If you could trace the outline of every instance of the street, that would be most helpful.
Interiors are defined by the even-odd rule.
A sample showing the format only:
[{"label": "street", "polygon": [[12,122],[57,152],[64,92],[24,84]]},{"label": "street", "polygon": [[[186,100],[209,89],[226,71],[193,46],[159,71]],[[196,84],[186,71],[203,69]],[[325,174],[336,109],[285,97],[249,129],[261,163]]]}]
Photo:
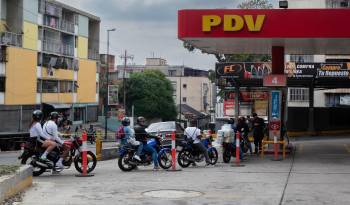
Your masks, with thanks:
[{"label": "street", "polygon": [[22,204],[26,205],[43,204],[172,204],[176,205],[197,204],[265,204],[273,205],[286,204],[337,204],[341,205],[346,204],[350,201],[350,139],[342,138],[322,138],[317,140],[299,140],[293,143],[297,150],[294,156],[289,156],[285,161],[272,161],[272,156],[268,155],[263,159],[253,156],[248,156],[248,160],[244,162],[245,167],[233,167],[228,164],[219,163],[215,166],[209,167],[198,166],[185,169],[177,172],[164,171],[152,172],[151,167],[141,167],[137,170],[129,173],[121,172],[117,165],[117,160],[98,162],[97,167],[94,172],[95,176],[87,178],[75,178],[76,171],[72,168],[58,175],[47,173],[40,177],[34,178],[34,184],[25,194]]}]

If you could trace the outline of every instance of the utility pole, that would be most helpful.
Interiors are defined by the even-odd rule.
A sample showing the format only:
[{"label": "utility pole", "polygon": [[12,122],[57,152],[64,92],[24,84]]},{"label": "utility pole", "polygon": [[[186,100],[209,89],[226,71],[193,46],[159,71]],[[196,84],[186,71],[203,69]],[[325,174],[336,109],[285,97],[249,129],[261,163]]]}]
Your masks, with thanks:
[{"label": "utility pole", "polygon": [[126,78],[127,60],[130,59],[132,60],[134,57],[133,55],[129,55],[127,54],[127,50],[125,50],[124,55],[121,55],[120,58],[124,60],[124,64],[123,79],[123,102],[125,113],[126,116],[127,114],[126,97],[126,82],[125,78]]},{"label": "utility pole", "polygon": [[107,47],[106,68],[106,93],[104,105],[105,115],[105,141],[107,138],[107,134],[108,122],[107,118],[108,112],[108,104],[109,86],[109,53],[109,32],[111,32],[117,30],[114,28],[112,29],[108,29],[107,32]]}]

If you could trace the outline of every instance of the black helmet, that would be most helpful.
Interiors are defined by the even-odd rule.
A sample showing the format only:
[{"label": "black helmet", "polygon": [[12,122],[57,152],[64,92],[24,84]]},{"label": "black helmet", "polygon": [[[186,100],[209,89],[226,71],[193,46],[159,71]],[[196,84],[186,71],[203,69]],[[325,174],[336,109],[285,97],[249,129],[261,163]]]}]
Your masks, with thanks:
[{"label": "black helmet", "polygon": [[53,120],[60,118],[59,117],[59,116],[58,112],[51,112],[50,115],[50,119]]},{"label": "black helmet", "polygon": [[129,126],[130,124],[130,119],[128,117],[124,117],[122,120],[122,125],[125,126]]},{"label": "black helmet", "polygon": [[143,116],[139,116],[137,119],[137,123],[139,124],[143,122],[144,123],[145,122],[145,118]]},{"label": "black helmet", "polygon": [[34,112],[33,110],[32,116],[33,120],[38,121],[40,121],[42,119],[43,115],[42,111],[40,110],[35,110]]}]

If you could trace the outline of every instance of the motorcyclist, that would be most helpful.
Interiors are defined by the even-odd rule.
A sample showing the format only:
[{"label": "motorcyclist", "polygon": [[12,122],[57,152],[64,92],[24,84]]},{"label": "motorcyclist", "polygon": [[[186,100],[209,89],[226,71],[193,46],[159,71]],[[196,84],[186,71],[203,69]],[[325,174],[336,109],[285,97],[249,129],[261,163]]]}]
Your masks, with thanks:
[{"label": "motorcyclist", "polygon": [[[251,155],[252,153],[252,149],[250,141],[249,143],[248,135],[249,131],[249,127],[247,123],[245,118],[244,117],[240,117],[238,120],[237,127],[236,126],[237,132],[238,130],[241,134],[242,140],[245,140],[247,143],[247,147],[249,150]],[[241,152],[243,148],[241,146]]]},{"label": "motorcyclist", "polygon": [[123,124],[124,130],[125,138],[123,139],[121,143],[124,144],[125,142],[130,144],[134,146],[138,146],[137,150],[134,156],[132,157],[139,161],[141,161],[140,155],[141,155],[143,148],[143,143],[140,142],[135,139],[135,132],[130,126],[130,119],[126,117],[124,117],[122,121],[122,126]]},{"label": "motorcyclist", "polygon": [[48,136],[50,139],[50,140],[54,141],[58,144],[61,149],[62,154],[61,154],[60,158],[56,164],[56,168],[60,169],[64,169],[63,160],[68,154],[69,150],[64,144],[64,140],[61,139],[58,135],[58,128],[57,126],[59,115],[57,112],[51,112],[50,115],[50,119],[44,124],[43,129],[44,134]]},{"label": "motorcyclist", "polygon": [[32,115],[32,121],[30,125],[30,131],[29,129],[30,136],[30,140],[31,146],[35,146],[37,140],[40,144],[41,142],[41,147],[46,148],[45,152],[41,155],[40,160],[46,162],[50,161],[47,158],[47,154],[55,148],[57,144],[53,141],[46,135],[44,133],[40,123],[42,119],[43,114],[41,110],[35,110]]},{"label": "motorcyclist", "polygon": [[210,165],[210,161],[207,149],[206,148],[201,142],[201,137],[202,137],[200,129],[196,127],[196,121],[194,120],[192,120],[190,124],[191,126],[186,128],[184,132],[184,135],[188,137],[186,138],[192,138],[193,142],[193,148],[201,153],[205,156],[206,164],[207,165],[205,166]]},{"label": "motorcyclist", "polygon": [[135,127],[134,128],[135,132],[135,136],[136,140],[142,142],[143,144],[143,150],[150,154],[151,154],[154,165],[154,170],[159,170],[158,159],[158,155],[156,150],[151,146],[147,144],[147,138],[149,137],[148,134],[145,129],[146,128],[145,123],[145,118],[141,116],[140,115],[137,119],[137,123]]}]

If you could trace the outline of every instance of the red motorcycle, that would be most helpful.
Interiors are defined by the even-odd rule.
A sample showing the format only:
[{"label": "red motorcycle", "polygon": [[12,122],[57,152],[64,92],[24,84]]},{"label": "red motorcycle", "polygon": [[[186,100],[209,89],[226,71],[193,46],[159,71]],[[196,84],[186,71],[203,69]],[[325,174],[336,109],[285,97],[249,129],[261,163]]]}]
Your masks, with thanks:
[{"label": "red motorcycle", "polygon": [[[61,170],[56,170],[55,166],[60,157],[61,150],[58,148],[56,148],[47,155],[47,159],[51,162],[43,162],[39,157],[44,153],[45,149],[41,147],[41,143],[34,139],[35,140],[31,140],[24,144],[24,149],[19,158],[21,160],[21,164],[30,164],[33,168],[33,176],[39,176],[47,170],[51,170],[57,172]],[[76,170],[82,174],[82,139],[77,136],[71,136],[70,140],[65,140],[64,145],[69,149],[69,153],[67,157],[63,160],[63,164],[65,169],[69,169],[73,162]],[[87,151],[87,173],[91,172],[96,168],[97,160],[95,154],[91,151]]]}]

